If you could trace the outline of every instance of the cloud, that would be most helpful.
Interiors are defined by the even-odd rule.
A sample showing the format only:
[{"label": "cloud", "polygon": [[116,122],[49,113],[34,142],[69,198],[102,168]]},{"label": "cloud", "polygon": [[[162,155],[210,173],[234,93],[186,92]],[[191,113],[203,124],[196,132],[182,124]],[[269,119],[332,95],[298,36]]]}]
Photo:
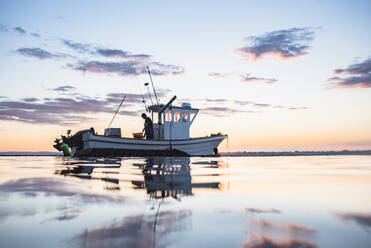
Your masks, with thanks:
[{"label": "cloud", "polygon": [[19,34],[23,34],[22,35],[27,33],[26,30],[20,27],[14,27],[13,30]]},{"label": "cloud", "polygon": [[120,110],[118,113],[122,115],[129,116],[139,116],[139,113],[141,112],[136,111]]},{"label": "cloud", "polygon": [[74,65],[70,64],[67,65],[72,69],[84,72],[99,73],[114,73],[118,74],[122,76],[132,76],[142,74],[144,73],[144,68],[141,68],[139,64],[138,63],[133,61],[117,62],[110,62],[90,61],[82,61]]},{"label": "cloud", "polygon": [[8,32],[9,31],[8,28],[4,27],[6,26],[0,25],[0,32]]},{"label": "cloud", "polygon": [[348,67],[344,69],[335,69],[333,74],[339,74],[343,76],[343,77],[336,76],[326,80],[331,83],[334,87],[343,88],[371,88],[371,57],[360,63],[353,64]]},{"label": "cloud", "polygon": [[314,248],[318,246],[315,243],[299,239],[291,238],[290,238],[286,240],[275,240],[269,237],[270,236],[263,235],[249,234],[248,239],[247,241],[242,241],[242,246],[246,248],[300,248]]},{"label": "cloud", "polygon": [[205,107],[207,108],[202,108],[202,113],[204,114],[211,115],[215,117],[226,117],[232,114],[249,113],[261,113],[258,111],[242,110],[230,108],[228,107]]},{"label": "cloud", "polygon": [[333,85],[336,87],[341,88],[371,88],[371,73],[367,73],[369,74],[358,75],[360,76],[354,76],[343,78],[337,77],[333,77],[328,80]]},{"label": "cloud", "polygon": [[333,72],[335,73],[338,74],[348,74],[350,75],[355,74],[359,74],[370,73],[371,71],[371,58],[369,58],[364,61],[360,63],[351,65],[348,68],[344,69],[337,69]]},{"label": "cloud", "polygon": [[250,36],[245,39],[249,42],[249,44],[237,50],[237,53],[243,57],[255,61],[262,58],[267,55],[273,55],[278,57],[282,59],[290,59],[307,54],[310,48],[309,44],[314,38],[314,28],[305,27],[303,28],[296,28],[286,29],[269,32],[259,36]]},{"label": "cloud", "polygon": [[153,62],[149,63],[150,70],[152,75],[168,75],[172,74],[173,75],[177,75],[184,74],[184,69],[182,66],[170,65],[165,64],[158,62]]},{"label": "cloud", "polygon": [[37,98],[32,97],[30,98],[23,98],[22,100],[26,102],[35,102],[40,100]]},{"label": "cloud", "polygon": [[251,208],[245,208],[245,211],[249,213],[282,213],[279,210],[275,209],[267,209]]},{"label": "cloud", "polygon": [[72,49],[75,50],[80,53],[84,53],[103,56],[103,57],[118,58],[124,59],[139,60],[145,60],[149,59],[152,55],[144,54],[133,54],[127,51],[126,51],[119,49],[99,48],[95,47],[94,48],[92,44],[81,43],[70,41],[72,40],[61,39],[62,43]]},{"label": "cloud", "polygon": [[252,101],[236,100],[235,99],[234,103],[240,105],[244,106],[245,105],[252,105],[256,107],[269,107],[273,106],[271,104],[261,103],[257,103]]},{"label": "cloud", "polygon": [[112,57],[128,59],[148,59],[152,56],[151,55],[143,54],[132,54],[126,51],[125,51],[118,49],[111,49],[100,48],[96,49],[97,54],[98,54],[105,57]]},{"label": "cloud", "polygon": [[91,49],[90,51],[91,46],[90,44],[86,44],[70,41],[72,40],[66,40],[62,39],[63,44],[64,44],[70,48],[71,48],[81,53],[91,53]]},{"label": "cloud", "polygon": [[69,91],[76,90],[76,88],[72,86],[68,85],[63,85],[65,86],[60,86],[51,90],[56,91],[60,91],[64,92]]},{"label": "cloud", "polygon": [[[125,102],[136,103],[142,103],[143,97],[145,100],[149,100],[148,97],[149,96],[142,96],[141,94],[123,93],[110,93],[106,95],[106,101],[113,103],[120,103],[126,95]],[[167,97],[169,92],[168,90],[163,90],[159,89],[156,91],[158,97]]]},{"label": "cloud", "polygon": [[245,105],[251,105],[255,107],[262,108],[272,108],[279,109],[296,110],[303,110],[310,109],[307,107],[289,107],[280,105],[276,105],[264,103],[259,103],[251,101],[239,100],[235,100],[234,103],[238,105],[244,106]]},{"label": "cloud", "polygon": [[50,111],[49,112],[41,110],[26,110],[10,108],[4,109],[0,108],[0,120],[16,121],[21,122],[37,124],[45,124],[68,125],[72,125],[83,122],[92,122],[94,118],[88,118],[88,117],[72,115],[71,113],[66,113],[63,115],[59,115]]},{"label": "cloud", "polygon": [[[27,32],[24,28],[20,27],[12,27],[14,28],[10,28],[12,30],[16,33],[20,35],[26,35],[27,33]],[[9,31],[9,28],[4,26],[2,25],[0,25],[0,32],[7,32]],[[39,38],[41,36],[38,33],[34,32],[30,33],[29,34],[29,35],[35,37]]]},{"label": "cloud", "polygon": [[24,56],[37,58],[41,60],[45,59],[61,57],[61,55],[53,54],[40,48],[20,48],[15,51],[18,53]]},{"label": "cloud", "polygon": [[359,225],[367,228],[371,228],[371,214],[357,213],[343,212],[345,213],[337,213],[336,216],[343,220],[348,221],[353,221],[357,223]]},{"label": "cloud", "polygon": [[[194,99],[182,98],[177,101],[184,102],[190,102],[193,104],[197,105],[197,107],[201,109],[201,113],[204,114],[213,116],[218,117],[225,117],[231,114],[246,113],[262,113],[261,109],[276,109],[297,110],[301,110],[310,109],[307,107],[300,107],[302,106],[297,107],[277,105],[265,103],[260,103],[251,101],[241,100],[229,100],[221,98],[212,99],[210,98],[203,99],[195,98]],[[246,108],[242,108],[237,106],[243,106],[241,107],[250,106],[257,108],[257,110],[246,110]],[[214,104],[214,106],[210,106],[210,102]],[[216,107],[215,104],[219,104]],[[230,107],[235,106],[236,108]]]},{"label": "cloud", "polygon": [[229,100],[221,98],[201,98],[178,98],[178,102],[187,102],[191,103],[195,105],[204,106],[210,106],[210,103],[229,103]]},{"label": "cloud", "polygon": [[[26,35],[27,33],[27,32],[24,28],[20,27],[15,27],[11,28],[10,26],[8,29],[8,27],[1,25],[0,26],[0,32],[8,32],[10,28],[10,30],[12,30],[16,33],[20,35]],[[29,34],[29,35],[35,37],[39,38],[41,36],[38,33],[34,32],[30,33]]]},{"label": "cloud", "polygon": [[[64,97],[46,98],[42,100],[35,98],[24,98],[21,100],[14,100],[6,99],[0,100],[0,120],[8,120],[28,123],[41,124],[72,125],[84,122],[92,122],[95,118],[95,114],[100,113],[114,113],[122,99],[125,93],[114,93],[108,94],[102,98],[83,96],[75,92],[69,92],[74,89],[74,87],[66,85],[51,90],[62,93]],[[120,115],[131,116],[139,116],[142,107],[142,96],[139,94],[127,94],[127,97],[121,111],[119,113]],[[166,93],[160,91],[158,95],[162,96],[166,95]]]},{"label": "cloud", "polygon": [[289,107],[286,109],[291,110],[305,110],[310,108],[307,107]]},{"label": "cloud", "polygon": [[207,76],[211,77],[224,78],[233,74],[234,73],[222,73],[212,72],[207,74],[209,75]]},{"label": "cloud", "polygon": [[254,77],[249,75],[251,74],[247,74],[243,76],[242,77],[241,81],[246,82],[261,82],[269,84],[272,84],[278,81],[277,79],[264,78]]},{"label": "cloud", "polygon": [[[68,64],[67,66],[75,70],[81,71],[85,73],[87,72],[94,73],[100,73],[117,74],[121,76],[134,76],[143,74],[147,74],[146,65],[140,62],[136,61],[109,62],[91,61],[81,61],[76,64]],[[172,74],[173,75],[181,74],[185,71],[182,67],[171,65],[165,65],[157,62],[153,62],[149,64],[151,69],[151,75],[168,75]]]},{"label": "cloud", "polygon": [[[24,47],[18,49],[14,52],[24,56],[37,58],[41,60],[57,58],[70,58],[74,59],[74,62],[66,64],[67,68],[84,72],[92,73],[113,74],[117,74],[123,76],[133,76],[145,74],[147,73],[146,67],[149,66],[152,75],[166,76],[169,75],[179,75],[184,73],[184,68],[181,66],[166,64],[156,61],[150,61],[151,55],[145,54],[135,54],[119,49],[115,49],[99,48],[95,47],[91,44],[84,44],[65,39],[61,39],[62,43],[68,47],[82,54],[99,55],[103,57],[125,59],[125,61],[106,61],[77,59],[77,56],[61,53],[52,53],[38,47],[28,48]],[[5,27],[1,26],[1,31],[7,31]],[[31,35],[38,37],[39,35],[33,32]]]},{"label": "cloud", "polygon": [[39,38],[41,36],[37,33],[30,33],[31,36]]},{"label": "cloud", "polygon": [[151,55],[143,54],[133,54],[127,51],[126,51],[119,49],[97,48],[96,46],[94,49],[92,44],[90,44],[74,42],[70,40],[61,39],[61,40],[66,46],[79,52],[80,53],[84,53],[98,55],[105,57],[110,57],[126,59],[141,60],[148,59],[152,56]]},{"label": "cloud", "polygon": [[224,99],[210,99],[209,98],[205,99],[206,102],[210,102],[223,103],[228,102],[228,100]]}]

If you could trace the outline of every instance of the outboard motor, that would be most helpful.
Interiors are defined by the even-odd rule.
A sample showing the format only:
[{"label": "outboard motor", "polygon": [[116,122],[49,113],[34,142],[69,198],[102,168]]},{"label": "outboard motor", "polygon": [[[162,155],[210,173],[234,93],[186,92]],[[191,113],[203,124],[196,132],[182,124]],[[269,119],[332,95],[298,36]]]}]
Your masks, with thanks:
[{"label": "outboard motor", "polygon": [[54,142],[57,144],[53,145],[53,147],[59,151],[62,151],[61,144],[63,143],[60,143],[60,140],[56,138]]}]

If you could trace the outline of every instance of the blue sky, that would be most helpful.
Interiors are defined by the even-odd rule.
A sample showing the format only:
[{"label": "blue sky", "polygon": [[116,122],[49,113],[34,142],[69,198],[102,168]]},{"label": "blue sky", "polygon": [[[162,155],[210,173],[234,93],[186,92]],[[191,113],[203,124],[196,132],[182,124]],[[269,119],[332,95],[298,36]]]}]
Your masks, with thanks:
[{"label": "blue sky", "polygon": [[[74,130],[93,126],[103,130],[118,100],[111,97],[113,93],[132,94],[116,123],[124,129],[127,136],[141,127],[140,113],[144,110],[137,98],[145,91],[143,84],[149,77],[140,69],[148,64],[155,73],[154,80],[164,102],[175,94],[182,100],[191,102],[202,110],[191,131],[196,137],[219,131],[230,134],[230,150],[355,149],[371,148],[371,120],[370,116],[371,98],[370,67],[371,45],[370,22],[371,2],[365,1],[200,1],[0,1],[0,63],[1,69],[0,134],[7,139],[0,143],[0,150],[50,149],[50,140],[65,131],[67,123]],[[39,143],[33,142],[39,129],[45,133]],[[134,64],[135,74],[126,73]],[[62,86],[71,86],[64,91],[55,90]],[[69,112],[61,109],[70,106]]]}]

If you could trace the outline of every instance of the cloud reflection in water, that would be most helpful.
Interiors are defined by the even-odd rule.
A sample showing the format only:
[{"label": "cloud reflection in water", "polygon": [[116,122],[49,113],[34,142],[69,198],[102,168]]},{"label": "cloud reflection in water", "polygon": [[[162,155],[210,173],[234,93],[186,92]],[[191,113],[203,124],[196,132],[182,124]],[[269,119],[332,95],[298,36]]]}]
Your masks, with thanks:
[{"label": "cloud reflection in water", "polygon": [[318,247],[315,243],[302,240],[298,239],[290,238],[286,240],[276,240],[269,237],[265,235],[257,235],[251,234],[253,235],[249,235],[249,237],[247,241],[242,242],[242,246],[245,248],[313,248]]},{"label": "cloud reflection in water", "polygon": [[0,195],[9,199],[10,201],[15,203],[15,206],[11,208],[4,208],[0,209],[0,222],[4,222],[9,217],[34,217],[41,214],[41,224],[54,220],[59,221],[68,221],[77,218],[89,204],[101,204],[105,203],[116,204],[127,202],[123,196],[116,196],[98,193],[89,191],[89,188],[77,182],[61,178],[49,177],[37,177],[35,178],[24,178],[8,181],[0,185]]},{"label": "cloud reflection in water", "polygon": [[261,218],[251,217],[248,220],[248,240],[242,243],[243,247],[252,248],[292,248],[297,247],[308,248],[317,247],[316,243],[311,240],[315,237],[314,235],[318,231],[310,227],[304,226],[297,223],[278,221],[269,220]]},{"label": "cloud reflection in water", "polygon": [[[156,241],[158,246],[164,247],[176,241],[165,238],[170,234],[174,232],[184,231],[191,228],[191,221],[190,223],[192,212],[189,210],[181,210],[179,211],[165,211],[158,214],[157,219],[155,215],[138,215],[126,217],[120,221],[116,221],[106,226],[98,228],[86,229],[72,238],[69,242],[73,243],[77,243],[82,247],[152,247]],[[161,237],[157,242],[156,240],[156,236]]]},{"label": "cloud reflection in water", "polygon": [[341,213],[337,213],[336,216],[345,221],[353,221],[357,223],[359,225],[363,227],[371,229],[371,214],[360,213],[352,212],[345,212]]},{"label": "cloud reflection in water", "polygon": [[6,182],[0,186],[0,193],[3,194],[20,193],[24,195],[37,197],[35,196],[39,193],[42,193],[46,196],[51,196],[68,197],[75,196],[79,197],[82,201],[86,203],[93,202],[123,202],[123,197],[117,197],[90,192],[82,187],[78,182],[69,181],[62,178],[55,178],[37,177],[35,178],[24,178],[16,180],[11,180]]}]

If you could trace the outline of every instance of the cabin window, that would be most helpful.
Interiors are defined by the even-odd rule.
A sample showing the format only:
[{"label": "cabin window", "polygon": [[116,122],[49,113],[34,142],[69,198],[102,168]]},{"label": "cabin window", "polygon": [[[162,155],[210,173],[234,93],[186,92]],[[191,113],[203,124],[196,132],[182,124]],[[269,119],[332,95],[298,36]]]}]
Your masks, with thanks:
[{"label": "cabin window", "polygon": [[188,113],[187,112],[183,112],[182,115],[182,120],[183,122],[187,122],[188,120]]},{"label": "cabin window", "polygon": [[194,117],[195,115],[195,112],[190,112],[190,120],[191,122]]},{"label": "cabin window", "polygon": [[171,110],[167,110],[166,112],[165,119],[166,117],[165,121],[170,122],[172,118],[172,115]]},{"label": "cabin window", "polygon": [[174,112],[174,121],[177,122],[180,120],[180,112]]},{"label": "cabin window", "polygon": [[152,120],[154,124],[155,123],[158,123],[158,115],[159,114],[155,113],[154,112]]}]

